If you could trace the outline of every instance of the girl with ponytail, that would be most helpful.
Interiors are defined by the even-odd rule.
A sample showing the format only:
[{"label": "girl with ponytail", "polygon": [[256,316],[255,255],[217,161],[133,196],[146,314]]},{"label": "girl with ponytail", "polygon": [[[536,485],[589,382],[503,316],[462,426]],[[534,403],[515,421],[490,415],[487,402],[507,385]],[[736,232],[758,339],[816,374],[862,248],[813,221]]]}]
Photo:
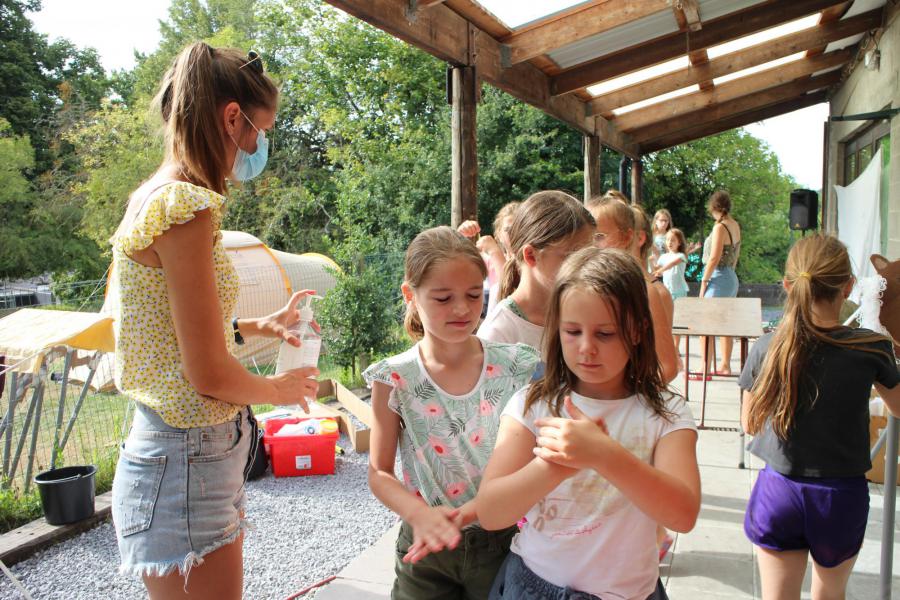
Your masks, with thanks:
[{"label": "girl with ponytail", "polygon": [[867,330],[843,327],[838,318],[842,305],[855,283],[847,250],[834,236],[816,235],[798,240],[788,255],[783,283],[787,296],[783,318],[777,330],[757,340],[738,382],[743,391],[742,427],[755,436],[748,448],[766,463],[751,493],[744,523],[745,534],[758,548],[763,598],[799,598],[809,556],[813,558],[812,598],[843,598],[850,573],[863,541],[869,509],[869,494],[865,474],[871,467],[869,445],[869,398],[873,383],[891,413],[900,415],[900,379],[890,339]]},{"label": "girl with ponytail", "polygon": [[[401,287],[406,305],[405,328],[416,344],[405,352],[372,365],[362,374],[372,388],[373,424],[371,438],[369,484],[374,495],[402,518],[392,599],[411,599],[446,597],[486,598],[495,575],[507,555],[515,527],[487,533],[475,521],[474,498],[498,432],[500,415],[512,394],[529,382],[538,362],[537,351],[525,345],[483,341],[474,335],[481,313],[486,265],[474,243],[447,226],[422,231],[410,244],[405,258],[405,280]],[[402,482],[396,478],[394,469],[398,443],[401,457]]]},{"label": "girl with ponytail", "polygon": [[509,253],[500,287],[500,303],[491,311],[477,332],[482,339],[511,343],[520,341],[536,349],[541,349],[547,305],[559,269],[568,255],[592,244],[595,224],[594,219],[585,207],[573,197],[561,191],[541,191],[532,195],[520,206],[508,233]]},{"label": "girl with ponytail", "polygon": [[182,50],[164,77],[156,102],[165,130],[165,159],[156,172],[131,195],[124,217],[112,239],[113,264],[109,282],[115,333],[115,379],[118,390],[137,403],[132,427],[120,453],[113,486],[113,515],[123,572],[141,576],[151,599],[195,598],[236,599],[242,595],[242,551],[246,476],[259,442],[251,404],[292,405],[317,394],[316,369],[302,368],[270,376],[253,375],[233,355],[245,336],[258,335],[283,339],[297,347],[301,342],[286,329],[300,318],[295,306],[309,291],[296,292],[284,308],[266,317],[237,319],[233,313],[240,283],[224,248],[219,230],[225,207],[228,180],[241,181],[259,174],[266,162],[268,145],[265,132],[274,126],[278,92],[256,53],[215,48],[199,41]]}]

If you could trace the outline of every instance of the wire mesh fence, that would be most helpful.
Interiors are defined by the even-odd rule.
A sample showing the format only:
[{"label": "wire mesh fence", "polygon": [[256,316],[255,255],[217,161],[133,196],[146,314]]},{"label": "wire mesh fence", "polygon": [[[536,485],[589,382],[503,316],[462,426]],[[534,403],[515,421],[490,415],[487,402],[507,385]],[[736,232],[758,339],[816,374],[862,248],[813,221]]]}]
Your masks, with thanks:
[{"label": "wire mesh fence", "polygon": [[[104,491],[102,481],[110,483],[120,444],[127,433],[133,407],[131,401],[116,391],[114,380],[114,355],[94,350],[79,350],[57,343],[33,348],[32,354],[0,357],[0,489],[30,490],[34,476],[46,469],[78,464],[98,465],[98,491]],[[234,316],[252,317],[270,314],[284,307],[293,291],[311,288],[322,296],[335,285],[335,275],[331,261],[317,259],[288,261],[266,258],[266,263],[244,251],[238,254],[230,253],[241,283]],[[55,286],[53,304],[17,308],[113,313],[117,298],[106,296],[106,279]],[[262,373],[273,372],[280,342],[276,339],[248,337],[246,345],[238,346],[237,356],[245,366]],[[366,262],[374,268],[388,260],[382,256]],[[0,320],[0,339],[10,337],[3,330],[5,324]],[[60,312],[58,321],[64,324],[68,313]]]}]

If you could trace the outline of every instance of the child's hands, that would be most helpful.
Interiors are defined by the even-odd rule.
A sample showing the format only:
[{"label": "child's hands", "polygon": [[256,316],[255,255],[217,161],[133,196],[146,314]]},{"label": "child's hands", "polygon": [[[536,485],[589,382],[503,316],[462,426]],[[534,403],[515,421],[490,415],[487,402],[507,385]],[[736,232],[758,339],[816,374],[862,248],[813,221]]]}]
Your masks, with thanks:
[{"label": "child's hands", "polygon": [[604,447],[612,441],[608,434],[608,430],[603,419],[592,420],[573,404],[569,395],[565,399],[565,409],[572,418],[543,418],[535,421],[535,425],[540,427],[534,452],[536,456],[553,463],[573,469],[584,469],[593,468]]},{"label": "child's hands", "polygon": [[458,226],[457,231],[466,238],[472,239],[477,238],[480,232],[480,226],[477,221],[471,220],[466,220]]},{"label": "child's hands", "polygon": [[408,520],[413,529],[413,541],[404,557],[404,562],[416,562],[428,554],[439,552],[445,549],[454,549],[459,543],[461,536],[458,523],[458,518],[462,509],[455,509],[442,506],[432,507],[423,504]]},{"label": "child's hands", "polygon": [[[474,522],[477,518],[475,508],[474,500],[470,500],[457,509],[457,514],[453,521],[457,528],[460,530]],[[420,542],[414,542],[408,549],[402,560],[407,563],[416,563],[431,553],[425,541]]]}]

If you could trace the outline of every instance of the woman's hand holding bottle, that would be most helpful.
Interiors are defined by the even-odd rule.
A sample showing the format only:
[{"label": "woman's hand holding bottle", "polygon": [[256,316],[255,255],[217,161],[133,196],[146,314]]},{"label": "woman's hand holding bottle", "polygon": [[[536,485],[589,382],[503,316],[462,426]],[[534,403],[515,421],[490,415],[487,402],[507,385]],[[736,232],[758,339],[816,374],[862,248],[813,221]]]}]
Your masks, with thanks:
[{"label": "woman's hand holding bottle", "polygon": [[318,394],[318,381],[314,378],[320,374],[317,367],[301,367],[282,372],[268,377],[275,385],[276,397],[272,404],[280,406],[299,404],[303,411],[308,413],[309,409],[306,398],[316,398]]}]

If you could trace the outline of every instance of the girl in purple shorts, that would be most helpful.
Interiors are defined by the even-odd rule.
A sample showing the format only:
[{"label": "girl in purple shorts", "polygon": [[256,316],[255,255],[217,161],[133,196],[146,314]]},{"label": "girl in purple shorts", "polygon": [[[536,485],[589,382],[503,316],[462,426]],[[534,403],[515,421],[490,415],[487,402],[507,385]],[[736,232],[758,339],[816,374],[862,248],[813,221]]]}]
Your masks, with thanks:
[{"label": "girl in purple shorts", "polygon": [[799,598],[809,555],[813,559],[812,599],[844,598],[847,582],[864,537],[869,507],[869,493],[864,474],[870,469],[868,401],[873,383],[891,413],[900,415],[900,378],[890,339],[868,330],[844,327],[839,320],[840,309],[855,283],[846,247],[834,237],[817,235],[798,240],[789,253],[783,284],[787,294],[783,320],[776,331],[757,340],[738,382],[743,391],[742,427],[754,436],[748,450],[766,462],[752,491],[744,521],[745,534],[757,546],[763,599]]}]

